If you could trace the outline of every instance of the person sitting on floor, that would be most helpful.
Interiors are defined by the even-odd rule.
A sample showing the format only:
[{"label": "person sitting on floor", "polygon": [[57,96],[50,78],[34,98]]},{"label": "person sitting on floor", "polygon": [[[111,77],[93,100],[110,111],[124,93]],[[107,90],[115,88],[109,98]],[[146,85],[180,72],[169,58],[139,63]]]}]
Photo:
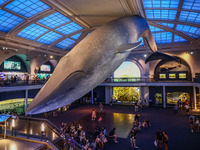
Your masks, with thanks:
[{"label": "person sitting on floor", "polygon": [[115,132],[116,128],[112,128],[114,129],[110,131],[109,136],[109,137],[113,137],[114,138],[114,142],[117,143],[118,143],[117,138],[117,134]]}]

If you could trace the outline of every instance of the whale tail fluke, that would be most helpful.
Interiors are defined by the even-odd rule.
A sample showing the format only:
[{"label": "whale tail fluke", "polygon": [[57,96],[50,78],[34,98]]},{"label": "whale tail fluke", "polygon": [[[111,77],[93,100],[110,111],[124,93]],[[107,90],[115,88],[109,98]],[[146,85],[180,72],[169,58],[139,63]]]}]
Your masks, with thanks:
[{"label": "whale tail fluke", "polygon": [[166,60],[170,60],[168,61],[173,60],[174,60],[178,62],[179,62],[179,59],[175,57],[162,53],[157,51],[157,52],[152,53],[145,61],[145,63],[147,63],[154,60],[160,60],[158,59]]}]

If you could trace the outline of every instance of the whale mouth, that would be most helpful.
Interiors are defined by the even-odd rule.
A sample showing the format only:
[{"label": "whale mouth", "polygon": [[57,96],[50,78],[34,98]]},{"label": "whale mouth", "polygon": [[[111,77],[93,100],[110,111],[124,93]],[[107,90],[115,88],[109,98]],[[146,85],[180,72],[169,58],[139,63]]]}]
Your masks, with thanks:
[{"label": "whale mouth", "polygon": [[[27,114],[37,114],[38,111],[39,113],[41,108],[42,110],[44,106],[51,104],[55,102],[59,102],[57,101],[63,98],[68,92],[74,89],[83,78],[86,78],[86,74],[84,71],[80,70],[79,70],[72,73],[65,78],[53,91],[54,92],[49,92],[50,90],[49,91],[45,89],[51,89],[52,87],[48,85],[52,85],[50,84],[46,84],[44,88],[42,88],[40,92],[37,94],[35,98],[31,103],[27,109]],[[43,93],[43,91],[45,91],[47,96],[46,97],[41,96]],[[53,81],[51,80],[47,81],[49,82]],[[39,101],[39,103],[35,103],[38,101]],[[42,99],[41,97],[42,97],[44,98]],[[53,108],[48,108],[51,109]]]}]

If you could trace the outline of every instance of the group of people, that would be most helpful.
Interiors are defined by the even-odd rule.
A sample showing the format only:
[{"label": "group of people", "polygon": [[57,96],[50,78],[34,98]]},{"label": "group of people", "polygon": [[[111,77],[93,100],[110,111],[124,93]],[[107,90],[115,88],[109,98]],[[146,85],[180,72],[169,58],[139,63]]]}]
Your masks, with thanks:
[{"label": "group of people", "polygon": [[161,129],[159,128],[156,133],[155,136],[155,143],[154,141],[155,146],[159,149],[157,150],[161,150],[162,148],[162,143],[164,143],[165,150],[168,150],[168,136],[166,132],[167,131],[161,131]]},{"label": "group of people", "polygon": [[[98,126],[95,127],[93,134],[89,133],[86,133],[83,129],[82,125],[80,124],[79,123],[76,127],[73,123],[69,126],[65,123],[62,123],[60,127],[60,128],[62,131],[70,136],[71,136],[72,139],[69,139],[68,143],[73,150],[74,144],[75,144],[73,140],[77,141],[79,144],[87,150],[99,150],[99,149],[103,150],[104,148],[104,144],[107,143],[109,137],[112,138],[113,137],[115,143],[118,143],[117,139],[117,135],[115,132],[115,127],[109,134],[109,136],[107,134],[107,131],[105,127],[103,125],[101,128]],[[61,136],[65,139],[66,137],[63,135]]]},{"label": "group of people", "polygon": [[130,133],[130,137],[131,147],[134,148],[132,147],[136,148],[140,148],[136,145],[136,140],[137,134],[141,132],[142,128],[147,128],[151,126],[150,121],[147,119],[146,119],[142,122],[139,121],[139,116],[140,115],[136,114],[134,119],[133,126]]},{"label": "group of people", "polygon": [[189,115],[189,120],[190,124],[191,132],[195,132],[199,133],[199,118],[194,116],[192,112],[190,116]]}]

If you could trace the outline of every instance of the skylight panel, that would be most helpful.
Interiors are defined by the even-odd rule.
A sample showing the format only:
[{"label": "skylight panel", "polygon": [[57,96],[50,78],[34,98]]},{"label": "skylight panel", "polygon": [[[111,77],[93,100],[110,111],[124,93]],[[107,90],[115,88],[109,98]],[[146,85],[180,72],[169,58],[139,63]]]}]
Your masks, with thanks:
[{"label": "skylight panel", "polygon": [[38,23],[39,23],[50,28],[54,28],[66,23],[72,21],[63,15],[57,12],[55,13],[43,18],[44,19],[39,20]]},{"label": "skylight panel", "polygon": [[78,40],[78,39],[82,33],[83,32],[76,34],[70,37],[76,40]]},{"label": "skylight panel", "polygon": [[49,6],[39,0],[16,0],[14,1],[4,7],[16,13],[26,17],[29,18],[35,15],[37,15],[37,14],[50,8]]},{"label": "skylight panel", "polygon": [[183,42],[187,42],[187,40],[175,34],[174,35],[174,43]]},{"label": "skylight panel", "polygon": [[188,9],[199,10],[200,6],[200,1],[198,0],[184,0],[183,6],[182,9]]},{"label": "skylight panel", "polygon": [[0,0],[0,5],[1,5],[8,1],[9,0]]},{"label": "skylight panel", "polygon": [[199,13],[194,12],[182,11],[181,11],[179,19],[179,21],[186,21],[191,22],[200,23],[200,17]]},{"label": "skylight panel", "polygon": [[194,34],[200,35],[200,29],[196,27],[185,25],[178,24],[176,28],[178,30],[184,32],[188,32]]},{"label": "skylight panel", "polygon": [[137,42],[141,41],[143,42],[139,45],[141,46],[145,45],[144,44],[143,38],[141,36],[137,41]]},{"label": "skylight panel", "polygon": [[36,41],[41,43],[46,44],[48,45],[57,40],[61,38],[62,36],[63,38],[63,36],[59,34],[52,31],[50,32],[49,32],[46,34],[42,36],[38,39]]},{"label": "skylight panel", "polygon": [[174,24],[168,23],[157,23],[171,28],[175,27],[174,26]]},{"label": "skylight panel", "polygon": [[0,10],[0,31],[7,32],[8,32],[13,28],[23,21],[25,20],[21,18],[14,15],[3,10]]},{"label": "skylight panel", "polygon": [[67,24],[56,29],[55,30],[66,35],[67,35],[76,31],[83,29],[82,27],[77,24],[73,22],[68,24]]},{"label": "skylight panel", "polygon": [[55,47],[57,47],[63,49],[64,49],[69,46],[75,43],[75,41],[68,38],[64,40],[55,45]]},{"label": "skylight panel", "polygon": [[149,25],[151,32],[155,32],[164,31],[164,30],[153,26]]},{"label": "skylight panel", "polygon": [[146,10],[146,13],[147,19],[158,19],[171,20],[175,20],[177,12],[177,10],[163,10],[157,9],[159,10],[155,9],[156,10],[151,9],[153,10]]},{"label": "skylight panel", "polygon": [[194,34],[186,32],[184,32],[184,34],[188,34],[187,35],[192,37],[196,39],[200,38],[199,37],[199,35]]},{"label": "skylight panel", "polygon": [[143,0],[144,6],[146,8],[178,8],[180,0]]},{"label": "skylight panel", "polygon": [[153,33],[153,36],[157,44],[166,43],[171,43],[172,41],[172,33],[170,32],[162,32],[160,33]]},{"label": "skylight panel", "polygon": [[45,28],[35,24],[31,24],[31,25],[27,27],[18,33],[17,36],[19,36],[23,38],[29,39],[30,40],[34,40],[38,37],[45,33],[45,32],[49,31],[49,30]]}]

